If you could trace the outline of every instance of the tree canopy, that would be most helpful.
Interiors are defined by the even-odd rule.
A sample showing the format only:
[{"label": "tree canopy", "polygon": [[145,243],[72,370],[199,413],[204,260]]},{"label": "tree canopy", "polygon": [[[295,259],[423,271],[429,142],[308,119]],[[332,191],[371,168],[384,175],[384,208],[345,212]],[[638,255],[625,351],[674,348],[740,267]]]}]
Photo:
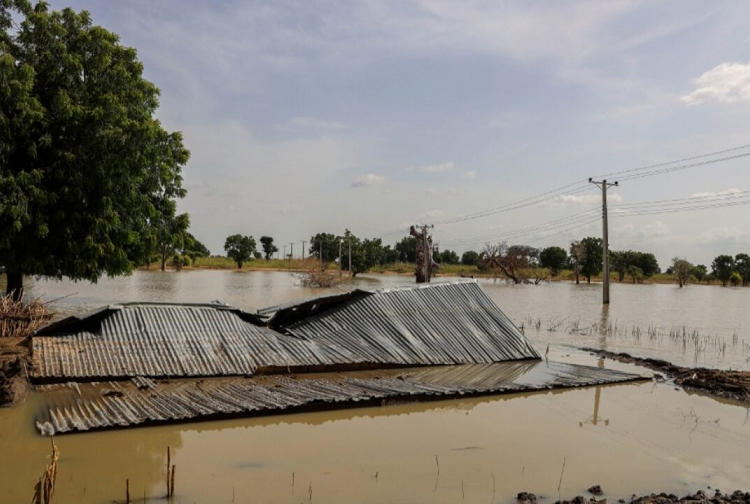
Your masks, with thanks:
[{"label": "tree canopy", "polygon": [[168,133],[153,116],[158,106],[159,89],[143,77],[143,69],[134,49],[121,45],[117,35],[93,24],[88,13],[70,10],[52,11],[43,1],[33,5],[23,0],[0,1],[0,187],[0,262],[7,270],[7,289],[21,295],[23,274],[96,281],[102,274],[115,275],[126,274],[150,260],[158,242],[157,227],[151,225],[163,217],[175,216],[174,200],[185,196],[180,170],[189,158],[180,133]]},{"label": "tree canopy", "polygon": [[269,236],[262,236],[260,239],[262,246],[264,256],[266,261],[270,260],[274,253],[278,252],[278,247],[274,243],[274,239]]},{"label": "tree canopy", "polygon": [[580,263],[580,272],[586,279],[589,284],[591,280],[591,277],[601,273],[603,266],[603,244],[601,238],[587,237],[580,241],[580,245],[584,251],[584,256]]},{"label": "tree canopy", "polygon": [[309,255],[321,259],[321,246],[322,248],[322,260],[325,262],[332,262],[338,259],[339,253],[339,237],[336,236],[330,233],[318,233],[311,237],[309,247]]},{"label": "tree canopy", "polygon": [[239,234],[235,234],[228,237],[225,242],[224,248],[227,253],[227,256],[236,262],[240,270],[245,262],[255,257],[256,251],[256,242],[252,236],[243,236]]},{"label": "tree canopy", "polygon": [[549,269],[553,276],[557,276],[563,268],[564,269],[568,261],[568,255],[564,248],[556,246],[551,246],[544,249],[540,252],[540,266]]},{"label": "tree canopy", "polygon": [[735,262],[733,257],[729,255],[718,255],[712,263],[713,275],[722,282],[722,285],[726,286],[729,281],[732,274],[735,270]]},{"label": "tree canopy", "polygon": [[475,251],[471,250],[463,253],[461,257],[461,263],[468,266],[473,265],[477,265],[479,257],[479,253]]}]

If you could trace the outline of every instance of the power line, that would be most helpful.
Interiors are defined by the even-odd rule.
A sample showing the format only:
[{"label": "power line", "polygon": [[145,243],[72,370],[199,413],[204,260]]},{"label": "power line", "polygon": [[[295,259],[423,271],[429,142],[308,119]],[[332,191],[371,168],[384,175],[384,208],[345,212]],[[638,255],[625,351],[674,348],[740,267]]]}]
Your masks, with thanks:
[{"label": "power line", "polygon": [[[750,191],[739,191],[732,193],[709,196],[697,196],[668,200],[661,200],[619,205],[612,205],[611,217],[623,217],[661,214],[745,205],[750,204]],[[561,234],[569,230],[576,229],[598,220],[601,216],[599,207],[541,224],[516,229],[503,233],[451,240],[439,241],[442,246],[453,246],[470,245],[490,241],[514,239],[519,237],[554,231],[554,233],[544,235],[532,241],[538,241],[547,237]]]},{"label": "power line", "polygon": [[750,144],[740,146],[700,155],[684,158],[677,160],[655,164],[647,166],[605,174],[597,175],[593,178],[601,178],[606,177],[610,178],[634,172],[637,172],[684,162],[693,160],[745,149],[750,148]]},{"label": "power line", "polygon": [[750,156],[750,152],[737,155],[699,162],[686,165],[680,165],[680,166],[664,168],[650,172],[642,173],[638,173],[619,178],[619,181],[633,180],[677,171],[681,171],[687,169],[736,159]]},{"label": "power line", "polygon": [[442,225],[450,223],[465,221],[511,211],[547,202],[561,197],[574,195],[591,190],[587,185],[574,190],[566,191],[561,191],[561,189],[570,188],[583,185],[585,182],[578,182],[555,190],[546,192],[536,196],[520,200],[509,204],[475,213],[435,222],[434,225]]},{"label": "power line", "polygon": [[[599,175],[596,177],[607,178],[620,177],[619,181],[634,180],[688,169],[741,158],[750,156],[750,152],[678,166],[669,166],[679,163],[718,155],[750,148],[750,143],[740,146],[670,161],[626,170],[622,170]],[[580,180],[540,194],[505,204],[500,206],[479,211],[469,214],[441,220],[433,222],[436,226],[466,221],[489,216],[538,205],[562,197],[575,195],[589,190],[588,180]],[[382,239],[386,237],[403,233],[400,229],[377,236]]]},{"label": "power line", "polygon": [[[750,144],[740,146],[689,157],[667,162],[598,175],[597,178],[608,178],[619,177],[619,181],[633,180],[687,169],[750,156],[750,152],[678,166],[669,166],[682,162],[709,157],[750,148]],[[438,225],[464,221],[489,216],[535,205],[563,196],[577,194],[589,189],[585,185],[589,180],[584,180],[576,182],[530,197],[493,208],[435,222]]]},{"label": "power line", "polygon": [[559,219],[536,225],[517,229],[501,233],[453,240],[441,241],[442,244],[457,245],[472,243],[477,243],[491,240],[515,238],[521,236],[531,234],[535,231],[544,230],[547,228],[554,229],[561,226],[565,226],[573,223],[591,218],[594,214],[598,214],[600,209],[592,209]]}]

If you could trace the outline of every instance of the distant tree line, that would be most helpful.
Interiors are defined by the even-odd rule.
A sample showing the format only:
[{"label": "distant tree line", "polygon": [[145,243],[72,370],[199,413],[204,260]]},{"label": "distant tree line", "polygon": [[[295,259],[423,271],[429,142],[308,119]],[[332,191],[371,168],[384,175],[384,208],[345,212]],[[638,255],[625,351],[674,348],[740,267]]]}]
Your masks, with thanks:
[{"label": "distant tree line", "polygon": [[[537,248],[526,245],[510,245],[505,242],[485,245],[480,252],[469,250],[459,256],[454,250],[434,248],[434,258],[439,264],[475,266],[482,272],[502,277],[514,283],[539,283],[568,270],[578,284],[583,278],[588,283],[603,272],[603,247],[601,238],[585,237],[571,243],[567,249],[557,246]],[[415,263],[417,240],[411,236],[405,236],[393,245],[384,245],[381,238],[359,238],[347,229],[343,234],[317,233],[310,238],[307,255],[325,263],[337,263],[340,257],[342,269],[348,270],[350,262],[349,256],[351,248],[351,266],[353,276],[365,272],[376,266],[385,266],[397,263]],[[674,276],[681,287],[691,281],[704,282],[720,281],[723,285],[750,286],[750,255],[742,253],[733,257],[728,255],[717,256],[712,263],[710,273],[706,265],[694,265],[683,258],[675,258],[665,272]],[[654,253],[631,250],[612,250],[610,254],[610,272],[621,282],[639,283],[662,272]],[[279,250],[271,236],[260,237],[261,251],[253,237],[236,234],[227,238],[224,247],[226,254],[240,267],[249,260],[260,259],[270,260]],[[177,254],[193,257],[209,254],[208,250],[188,233],[184,241],[175,249]]]},{"label": "distant tree line", "polygon": [[750,255],[742,252],[734,256],[724,254],[718,256],[712,261],[710,274],[706,265],[694,265],[683,258],[676,257],[672,260],[672,264],[665,273],[674,274],[681,288],[692,280],[699,282],[705,281],[709,284],[714,281],[719,281],[724,286],[731,285],[735,287],[750,285]]}]

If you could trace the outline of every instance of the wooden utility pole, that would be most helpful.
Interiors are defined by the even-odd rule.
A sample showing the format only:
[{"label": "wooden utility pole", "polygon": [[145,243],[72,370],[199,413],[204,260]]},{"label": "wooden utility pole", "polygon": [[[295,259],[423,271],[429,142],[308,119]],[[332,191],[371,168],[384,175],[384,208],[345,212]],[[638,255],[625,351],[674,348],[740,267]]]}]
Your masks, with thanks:
[{"label": "wooden utility pole", "polygon": [[325,270],[324,269],[323,262],[323,241],[321,236],[320,241],[320,255],[321,271]]},{"label": "wooden utility pole", "polygon": [[342,274],[342,238],[339,237],[339,255],[338,260],[339,278],[341,278]]},{"label": "wooden utility pole", "polygon": [[609,256],[608,231],[607,193],[608,187],[618,186],[619,182],[608,183],[606,179],[599,181],[595,181],[591,178],[589,178],[589,182],[598,186],[602,191],[603,226],[603,304],[609,305],[610,301],[610,279]]},{"label": "wooden utility pole", "polygon": [[302,240],[302,258],[303,262],[305,258],[305,245],[306,241],[304,240]]},{"label": "wooden utility pole", "polygon": [[349,275],[351,278],[352,274],[352,256],[351,239],[351,235],[350,233],[349,240]]},{"label": "wooden utility pole", "polygon": [[294,243],[290,243],[290,262],[293,258],[293,247]]}]

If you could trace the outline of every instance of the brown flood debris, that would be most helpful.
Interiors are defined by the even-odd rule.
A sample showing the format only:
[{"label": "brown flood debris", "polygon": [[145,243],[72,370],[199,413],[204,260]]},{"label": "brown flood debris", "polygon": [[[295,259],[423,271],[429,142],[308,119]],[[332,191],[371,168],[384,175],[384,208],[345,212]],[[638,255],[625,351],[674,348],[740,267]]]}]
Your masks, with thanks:
[{"label": "brown flood debris", "polygon": [[[738,490],[730,494],[723,494],[718,488],[713,495],[708,495],[704,491],[700,490],[694,494],[688,495],[681,498],[674,494],[669,494],[665,493],[645,495],[640,497],[633,495],[628,502],[631,504],[738,504],[746,504],[750,503],[750,493],[744,492]],[[608,502],[607,498],[603,499],[589,498],[582,496],[577,496],[569,500],[559,500],[554,504],[604,504]],[[617,502],[622,503],[627,502],[623,499],[619,499]],[[536,502],[534,501],[521,501],[519,493],[519,502]]]},{"label": "brown flood debris", "polygon": [[582,349],[620,362],[637,364],[663,373],[673,380],[675,384],[691,389],[707,393],[714,396],[750,404],[750,371],[740,371],[682,367],[660,359],[634,357],[626,353],[619,353],[589,348]]},{"label": "brown flood debris", "polygon": [[15,300],[10,296],[0,296],[0,407],[13,405],[24,397],[28,389],[28,379],[27,372],[30,363],[29,356],[29,338],[33,332],[49,321],[51,315],[48,311],[46,306],[40,299],[35,299],[28,302],[22,300]]}]

